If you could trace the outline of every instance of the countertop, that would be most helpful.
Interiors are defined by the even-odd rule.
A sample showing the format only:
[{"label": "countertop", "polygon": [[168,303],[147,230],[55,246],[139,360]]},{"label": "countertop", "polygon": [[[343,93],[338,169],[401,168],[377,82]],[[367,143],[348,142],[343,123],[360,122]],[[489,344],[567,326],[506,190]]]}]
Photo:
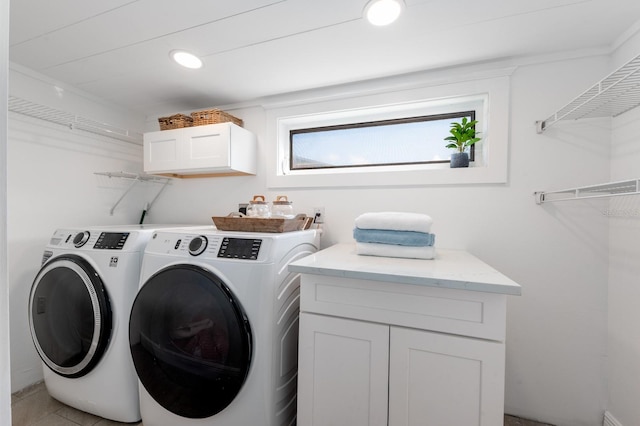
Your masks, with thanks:
[{"label": "countertop", "polygon": [[512,295],[521,295],[521,286],[471,254],[462,250],[436,249],[436,259],[430,260],[395,258],[356,255],[355,250],[355,243],[340,243],[289,264],[289,271],[310,274],[399,283]]}]

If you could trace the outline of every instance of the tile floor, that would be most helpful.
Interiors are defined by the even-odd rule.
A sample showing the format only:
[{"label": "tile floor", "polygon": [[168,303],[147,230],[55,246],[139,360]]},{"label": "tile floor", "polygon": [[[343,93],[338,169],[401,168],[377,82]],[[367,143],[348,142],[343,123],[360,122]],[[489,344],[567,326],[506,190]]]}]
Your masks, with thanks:
[{"label": "tile floor", "polygon": [[[43,383],[39,383],[12,395],[12,426],[112,426],[127,425],[131,426],[142,425],[142,423],[121,423],[108,420],[74,409],[59,402],[49,396]],[[511,416],[504,416],[504,426],[553,426],[544,423],[540,423]]]},{"label": "tile floor", "polygon": [[512,416],[505,415],[504,420],[504,426],[554,426],[547,423],[541,423],[536,421],[524,419]]},{"label": "tile floor", "polygon": [[43,383],[39,383],[12,395],[12,426],[96,426],[141,425],[141,423],[122,423],[109,420],[77,410],[61,403],[49,396]]}]

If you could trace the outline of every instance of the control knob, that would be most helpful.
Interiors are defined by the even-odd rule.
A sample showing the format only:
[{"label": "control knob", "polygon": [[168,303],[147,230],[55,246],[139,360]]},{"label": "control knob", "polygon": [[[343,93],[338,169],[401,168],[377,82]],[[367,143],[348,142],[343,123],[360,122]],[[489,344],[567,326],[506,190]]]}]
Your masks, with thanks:
[{"label": "control knob", "polygon": [[76,234],[73,240],[73,243],[76,248],[79,248],[83,246],[88,240],[90,236],[90,235],[89,231],[83,231]]},{"label": "control knob", "polygon": [[192,239],[188,246],[189,254],[193,256],[197,256],[203,253],[207,247],[208,241],[206,237],[201,235],[196,237]]}]

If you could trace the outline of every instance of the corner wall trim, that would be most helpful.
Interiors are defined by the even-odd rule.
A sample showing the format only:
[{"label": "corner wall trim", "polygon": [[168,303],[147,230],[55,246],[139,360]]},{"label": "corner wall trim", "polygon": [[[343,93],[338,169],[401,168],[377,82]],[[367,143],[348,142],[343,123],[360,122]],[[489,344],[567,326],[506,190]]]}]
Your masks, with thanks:
[{"label": "corner wall trim", "polygon": [[612,414],[608,411],[605,411],[604,417],[603,426],[623,426],[618,420],[614,418]]}]

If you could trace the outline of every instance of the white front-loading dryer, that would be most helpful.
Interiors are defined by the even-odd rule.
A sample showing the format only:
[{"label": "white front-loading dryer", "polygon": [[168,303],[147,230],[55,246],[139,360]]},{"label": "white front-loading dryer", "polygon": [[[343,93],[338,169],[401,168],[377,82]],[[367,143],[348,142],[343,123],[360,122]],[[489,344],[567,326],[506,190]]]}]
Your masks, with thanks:
[{"label": "white front-loading dryer", "polygon": [[208,227],[185,231],[158,231],[146,247],[140,278],[140,289],[132,308],[129,328],[130,348],[140,384],[141,415],[144,426],[207,425],[223,426],[240,425],[276,426],[294,424],[296,415],[297,361],[300,274],[288,272],[288,263],[318,251],[319,230],[289,232],[280,234],[225,232]]},{"label": "white front-loading dryer", "polygon": [[135,422],[140,420],[138,385],[128,346],[128,323],[131,306],[137,293],[141,262],[145,246],[154,232],[171,225],[128,225],[56,230],[45,249],[41,267],[33,282],[29,299],[29,316],[31,336],[38,353],[43,362],[44,381],[50,395],[63,403],[89,413],[120,422]]}]

